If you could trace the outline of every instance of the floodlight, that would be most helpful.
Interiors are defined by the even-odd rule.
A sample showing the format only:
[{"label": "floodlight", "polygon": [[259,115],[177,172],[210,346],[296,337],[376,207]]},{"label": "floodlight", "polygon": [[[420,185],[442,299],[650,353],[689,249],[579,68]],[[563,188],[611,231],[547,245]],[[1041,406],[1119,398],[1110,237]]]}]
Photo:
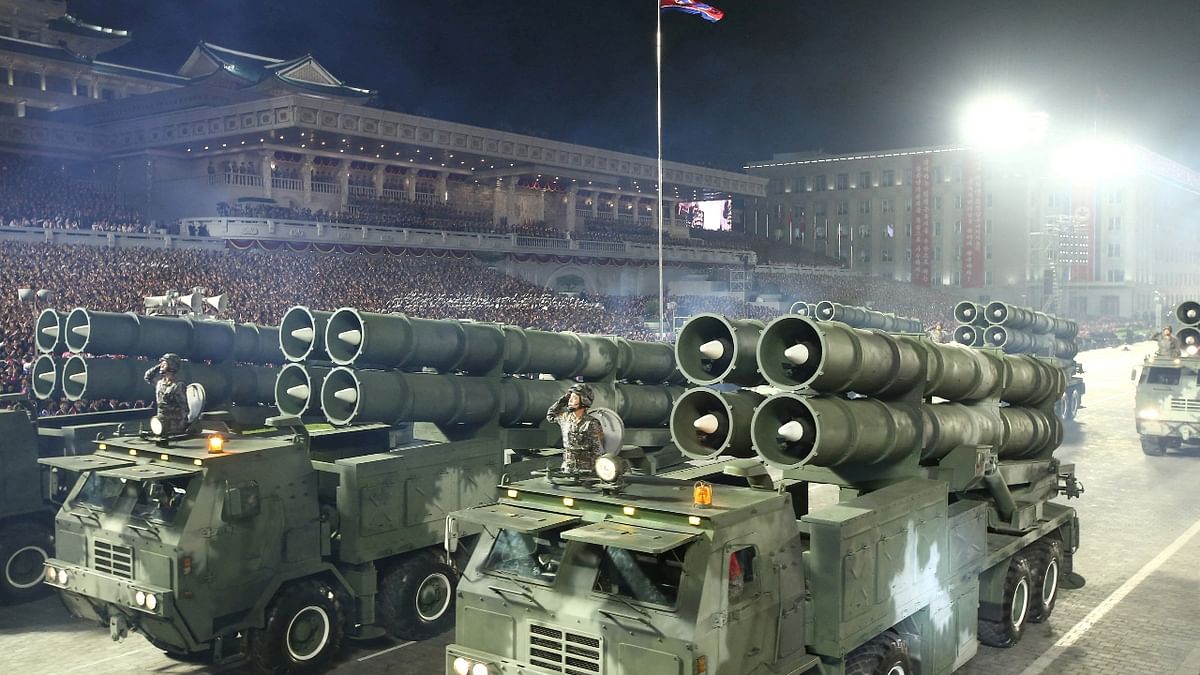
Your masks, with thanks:
[{"label": "floodlight", "polygon": [[1048,124],[1048,115],[1043,112],[1034,112],[1013,96],[1001,94],[993,94],[978,98],[965,107],[960,123],[960,129],[963,140],[972,146],[996,150],[1007,150],[1038,143],[1044,138]]}]

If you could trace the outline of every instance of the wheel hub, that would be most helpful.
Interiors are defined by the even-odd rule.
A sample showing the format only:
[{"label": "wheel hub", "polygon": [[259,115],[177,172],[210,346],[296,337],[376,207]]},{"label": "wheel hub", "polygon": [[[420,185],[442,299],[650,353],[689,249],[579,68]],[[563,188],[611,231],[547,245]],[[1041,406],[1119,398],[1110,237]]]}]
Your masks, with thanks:
[{"label": "wheel hub", "polygon": [[297,661],[308,661],[319,655],[329,641],[331,629],[329,617],[325,610],[319,606],[311,605],[302,609],[294,615],[288,626],[286,634],[286,647],[290,656]]},{"label": "wheel hub", "polygon": [[441,617],[447,610],[452,596],[452,586],[448,577],[444,574],[439,572],[428,576],[421,583],[415,595],[415,601],[417,614],[423,621],[430,622],[434,621]]},{"label": "wheel hub", "polygon": [[23,590],[33,587],[42,582],[45,572],[44,564],[49,556],[45,550],[37,546],[29,545],[15,551],[6,561],[4,569],[4,577],[6,582],[10,587]]}]

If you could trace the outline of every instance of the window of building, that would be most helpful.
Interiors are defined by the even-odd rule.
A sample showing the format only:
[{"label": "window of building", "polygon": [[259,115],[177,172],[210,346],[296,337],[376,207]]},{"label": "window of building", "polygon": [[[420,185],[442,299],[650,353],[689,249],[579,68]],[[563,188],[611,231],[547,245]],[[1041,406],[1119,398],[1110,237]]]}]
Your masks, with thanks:
[{"label": "window of building", "polygon": [[110,88],[102,88],[100,94],[101,92],[101,99],[106,101],[110,100],[114,100],[117,96],[117,92]]},{"label": "window of building", "polygon": [[985,258],[988,260],[992,259],[992,245],[985,245]]},{"label": "window of building", "polygon": [[993,205],[993,196],[990,192],[986,194],[986,207],[992,207]]},{"label": "window of building", "polygon": [[936,261],[940,261],[942,258],[942,249],[939,247],[934,247],[934,255],[933,259]]},{"label": "window of building", "polygon": [[893,262],[893,252],[889,249],[885,249],[881,251],[881,261],[886,262]]},{"label": "window of building", "polygon": [[882,185],[886,187],[890,187],[895,185],[895,174],[894,170],[884,170],[882,173]]},{"label": "window of building", "polygon": [[932,182],[936,183],[940,183],[944,181],[943,174],[943,168],[940,166],[934,166],[932,169]]},{"label": "window of building", "polygon": [[858,234],[860,238],[869,239],[871,236],[871,226],[868,224],[860,224],[858,228]]},{"label": "window of building", "polygon": [[13,69],[13,82],[14,86],[36,89],[40,89],[41,83],[39,75],[33,72]]},{"label": "window of building", "polygon": [[959,209],[963,208],[963,198],[961,194],[955,194],[953,200],[954,208]]},{"label": "window of building", "polygon": [[985,232],[990,234],[993,230],[993,219],[989,218],[985,220]]},{"label": "window of building", "polygon": [[909,214],[912,210],[912,198],[905,198],[905,212]]},{"label": "window of building", "polygon": [[911,223],[906,223],[905,226],[905,236],[907,237],[911,237],[912,229]]},{"label": "window of building", "polygon": [[867,199],[868,200],[861,200],[859,203],[859,210],[860,214],[871,214],[871,200]]},{"label": "window of building", "polygon": [[836,177],[836,188],[839,190],[844,190],[849,189],[849,174],[845,173],[839,173]]},{"label": "window of building", "polygon": [[905,252],[905,256],[906,262],[911,262],[912,258],[912,253],[911,248],[907,248]]},{"label": "window of building", "polygon": [[827,189],[827,181],[825,175],[816,175],[814,179],[814,189],[817,190],[822,191]]},{"label": "window of building", "polygon": [[904,178],[904,184],[912,184],[912,170],[913,169],[909,168],[904,170],[903,174]]},{"label": "window of building", "polygon": [[941,221],[934,221],[933,226],[933,235],[936,237],[941,236],[942,232]]},{"label": "window of building", "polygon": [[849,201],[839,201],[837,204],[837,215],[849,215]]},{"label": "window of building", "polygon": [[75,95],[82,97],[90,97],[90,89],[88,84],[81,82],[77,82],[75,86]]},{"label": "window of building", "polygon": [[1112,231],[1121,229],[1121,216],[1110,216],[1108,220],[1108,230]]},{"label": "window of building", "polygon": [[1108,204],[1120,204],[1122,199],[1121,190],[1117,189],[1109,191],[1108,198]]},{"label": "window of building", "polygon": [[953,230],[955,234],[962,234],[962,221],[959,220],[954,222]]},{"label": "window of building", "polygon": [[895,228],[894,224],[890,223],[885,225],[884,230],[885,234],[889,239],[894,238],[895,234]]},{"label": "window of building", "polygon": [[807,191],[808,187],[807,182],[807,176],[795,176],[796,191],[800,192]]},{"label": "window of building", "polygon": [[881,199],[881,213],[893,213],[893,204],[892,200],[888,199]]},{"label": "window of building", "polygon": [[993,283],[992,276],[992,271],[985,271],[984,277],[984,281],[985,285],[990,285]]},{"label": "window of building", "polygon": [[823,216],[827,215],[826,202],[823,201],[813,202],[814,215],[819,216]]},{"label": "window of building", "polygon": [[871,183],[871,172],[866,171],[864,172],[860,172],[859,176],[858,185],[859,188],[866,188],[873,187]]},{"label": "window of building", "polygon": [[64,77],[53,75],[46,75],[45,79],[46,85],[46,91],[65,94],[69,95],[73,94],[73,82],[69,79]]},{"label": "window of building", "polygon": [[934,206],[935,210],[942,210],[943,206],[943,196],[934,196]]}]

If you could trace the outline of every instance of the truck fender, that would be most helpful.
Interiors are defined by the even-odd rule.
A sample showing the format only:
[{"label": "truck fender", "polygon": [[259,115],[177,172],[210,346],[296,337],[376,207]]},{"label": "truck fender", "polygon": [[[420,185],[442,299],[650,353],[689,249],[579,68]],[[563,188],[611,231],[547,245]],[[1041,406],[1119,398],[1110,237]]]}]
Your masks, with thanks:
[{"label": "truck fender", "polygon": [[275,598],[280,588],[286,584],[310,578],[323,577],[349,597],[355,597],[356,593],[354,589],[336,567],[329,563],[324,563],[314,568],[296,576],[283,575],[277,576],[268,583],[256,602],[241,623],[241,628],[263,628],[265,624],[265,613],[267,605]]}]

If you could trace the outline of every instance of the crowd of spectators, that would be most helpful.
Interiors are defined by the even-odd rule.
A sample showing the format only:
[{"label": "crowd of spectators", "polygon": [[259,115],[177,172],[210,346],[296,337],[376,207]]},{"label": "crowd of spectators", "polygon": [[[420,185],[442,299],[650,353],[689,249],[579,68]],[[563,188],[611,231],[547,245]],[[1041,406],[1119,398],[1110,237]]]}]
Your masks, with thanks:
[{"label": "crowd of spectators", "polygon": [[115,191],[100,189],[96,183],[71,177],[64,167],[47,160],[34,159],[10,154],[0,154],[0,224],[10,227],[24,227],[54,229],[75,229],[120,232],[149,232],[149,225],[137,210],[127,206]]}]

